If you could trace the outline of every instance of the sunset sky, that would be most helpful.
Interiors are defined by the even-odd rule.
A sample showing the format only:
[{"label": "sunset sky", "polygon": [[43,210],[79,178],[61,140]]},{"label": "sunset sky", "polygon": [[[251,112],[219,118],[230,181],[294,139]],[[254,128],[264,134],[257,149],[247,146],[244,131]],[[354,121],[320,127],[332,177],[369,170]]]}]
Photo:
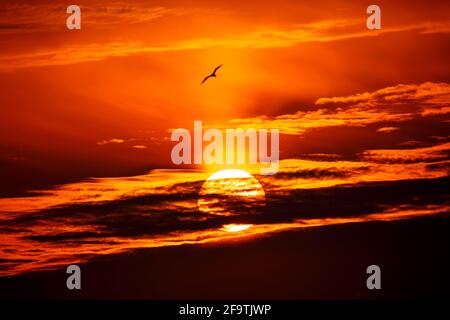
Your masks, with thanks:
[{"label": "sunset sky", "polygon": [[[445,1],[377,1],[382,14],[380,31],[366,29],[367,1],[214,1],[193,0],[167,1],[75,1],[81,8],[81,30],[66,29],[67,3],[54,1],[4,0],[0,2],[0,205],[0,276],[16,276],[42,270],[56,270],[72,263],[88,263],[101,256],[128,253],[136,249],[174,246],[269,238],[272,234],[335,227],[345,224],[363,225],[375,221],[386,224],[417,219],[438,218],[448,224],[450,145],[450,3]],[[222,215],[198,205],[206,187],[205,180],[218,168],[210,166],[175,166],[170,159],[173,128],[193,129],[193,120],[201,120],[207,128],[280,129],[280,169],[274,176],[261,176],[256,168],[234,166],[249,171],[255,178],[238,177],[221,195],[229,200],[218,208],[234,214]],[[242,180],[260,203],[253,208],[235,192]],[[222,63],[216,77],[200,85],[203,78]]]}]

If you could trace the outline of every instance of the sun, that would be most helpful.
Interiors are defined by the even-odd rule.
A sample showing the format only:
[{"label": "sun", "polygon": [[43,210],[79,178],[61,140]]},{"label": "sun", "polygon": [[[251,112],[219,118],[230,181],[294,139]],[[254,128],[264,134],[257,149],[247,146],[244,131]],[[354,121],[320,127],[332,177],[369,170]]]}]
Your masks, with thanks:
[{"label": "sun", "polygon": [[208,176],[207,181],[222,179],[239,178],[252,178],[251,174],[243,170],[237,169],[228,169],[226,170],[222,170],[217,172],[213,174],[209,177]]},{"label": "sun", "polygon": [[249,173],[243,170],[237,169],[229,169],[216,172],[206,179],[199,193],[198,207],[201,212],[210,214],[227,216],[234,215],[244,215],[257,213],[260,208],[265,205],[265,192],[258,180]]}]

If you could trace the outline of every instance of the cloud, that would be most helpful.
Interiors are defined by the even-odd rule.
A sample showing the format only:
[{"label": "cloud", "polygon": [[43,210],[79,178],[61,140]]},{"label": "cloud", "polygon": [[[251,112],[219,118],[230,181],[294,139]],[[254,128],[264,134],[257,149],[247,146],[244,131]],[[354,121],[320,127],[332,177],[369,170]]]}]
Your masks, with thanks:
[{"label": "cloud", "polygon": [[[324,20],[301,24],[295,24],[287,26],[255,26],[251,29],[238,35],[225,35],[221,37],[181,36],[177,35],[178,39],[164,41],[157,44],[147,39],[126,42],[122,41],[99,43],[86,43],[78,45],[71,45],[67,44],[52,48],[31,50],[19,53],[5,53],[0,55],[0,71],[11,71],[22,68],[64,65],[85,62],[101,61],[109,58],[159,52],[167,52],[215,48],[219,47],[244,49],[285,48],[308,42],[327,42],[358,38],[377,36],[384,33],[412,31],[433,33],[433,30],[447,30],[449,22],[420,23],[416,25],[385,28],[376,32],[369,30],[360,31],[361,21],[357,19],[338,19]],[[110,6],[89,9],[85,14],[83,10],[83,24],[84,28],[99,27],[103,28],[114,25],[122,25],[132,23],[139,23],[169,15],[184,16],[176,20],[185,27],[190,18],[203,15],[214,16],[228,15],[228,12],[215,9],[200,9],[170,8],[159,7],[153,8],[143,8],[137,5],[124,8],[120,7]],[[36,10],[31,16],[36,17],[28,20],[20,15],[16,18],[14,11],[10,12],[0,20],[0,31],[29,32],[49,27],[55,27],[54,23],[64,17],[54,17],[56,9],[60,12],[59,6],[45,9],[50,12],[42,22],[39,17],[37,8],[28,5],[24,12]],[[175,30],[181,26],[173,25]]]},{"label": "cloud", "polygon": [[[384,88],[373,92],[369,92],[343,97],[321,98],[316,101],[315,106],[320,109],[309,111],[300,111],[293,114],[286,114],[273,117],[269,117],[264,115],[252,118],[234,119],[229,121],[229,125],[235,125],[244,128],[278,128],[282,134],[299,135],[309,129],[342,126],[364,126],[384,122],[400,122],[438,114],[448,114],[449,108],[444,106],[450,103],[450,85],[446,83],[437,83],[427,82],[419,85],[413,84],[405,85],[401,84],[391,87]],[[386,128],[378,132],[386,132]],[[387,129],[392,131],[394,127]]]},{"label": "cloud", "polygon": [[359,175],[363,172],[369,170],[369,166],[363,166],[363,165],[359,167],[357,166],[350,168],[344,168],[332,167],[299,169],[295,171],[284,171],[277,174],[277,179],[304,179],[327,180],[340,179],[344,180],[350,176]]},{"label": "cloud", "polygon": [[440,83],[426,82],[419,85],[413,84],[401,84],[394,86],[383,88],[373,92],[367,92],[343,97],[321,98],[316,101],[316,105],[328,105],[333,104],[344,105],[373,104],[377,106],[391,105],[398,106],[403,106],[409,103],[420,103],[425,106],[429,105],[432,106],[449,103],[450,99],[450,85],[447,83]]},{"label": "cloud", "polygon": [[346,109],[331,110],[325,109],[321,109],[314,111],[304,112],[300,111],[294,114],[288,114],[277,116],[273,118],[265,116],[261,116],[253,118],[237,119],[232,120],[228,123],[245,128],[256,128],[279,129],[281,133],[288,134],[298,135],[303,133],[309,129],[340,126],[365,126],[371,124],[388,121],[397,122],[412,119],[414,115],[408,112],[398,113],[393,113],[389,111],[376,110],[368,107],[359,106]]},{"label": "cloud", "polygon": [[[345,185],[349,186],[364,183],[410,180],[419,179],[436,179],[448,176],[449,171],[448,168],[450,161],[447,156],[446,158],[440,156],[433,158],[429,156],[426,162],[422,160],[426,157],[413,159],[395,158],[387,160],[385,158],[369,157],[365,155],[361,161],[315,161],[299,159],[289,159],[281,160],[279,172],[272,178],[268,178],[264,176],[258,178],[264,183],[266,192],[280,192],[283,194],[292,190],[304,190],[320,188],[327,188],[341,185]],[[396,150],[392,150],[394,155]]]},{"label": "cloud", "polygon": [[51,190],[47,190],[35,192],[33,197],[26,197],[4,198],[0,199],[0,213],[25,213],[36,212],[50,208],[71,205],[81,205],[87,203],[98,203],[110,201],[115,201],[141,195],[157,195],[177,193],[181,190],[187,191],[189,187],[182,183],[201,181],[207,180],[207,172],[189,171],[185,171],[181,174],[177,171],[160,169],[151,171],[147,174],[137,176],[120,178],[93,178],[83,181],[71,184],[62,185]]},{"label": "cloud", "polygon": [[397,127],[384,127],[377,129],[377,132],[384,133],[389,133],[399,130],[399,128]]},{"label": "cloud", "polygon": [[366,160],[373,161],[388,163],[400,163],[423,162],[437,161],[449,158],[450,152],[450,143],[444,143],[429,147],[409,149],[396,149],[374,150],[369,150],[362,153],[362,157]]},{"label": "cloud", "polygon": [[[161,6],[152,7],[146,6],[136,1],[129,1],[125,4],[121,1],[101,1],[94,4],[84,5],[80,5],[82,17],[82,24],[83,28],[105,28],[123,25],[145,23],[166,16],[177,16],[193,12],[194,10],[179,8],[169,8]],[[65,26],[65,19],[69,16],[66,12],[68,5],[62,4],[40,4],[36,5],[23,3],[4,3],[0,5],[0,34],[7,34],[51,32],[64,30]]]},{"label": "cloud", "polygon": [[112,138],[114,139],[104,140],[97,142],[97,145],[114,144],[120,144],[125,142],[125,140],[124,139],[116,138]]},{"label": "cloud", "polygon": [[439,108],[426,108],[422,111],[421,115],[425,117],[427,116],[440,115],[450,114],[450,107],[441,107]]}]

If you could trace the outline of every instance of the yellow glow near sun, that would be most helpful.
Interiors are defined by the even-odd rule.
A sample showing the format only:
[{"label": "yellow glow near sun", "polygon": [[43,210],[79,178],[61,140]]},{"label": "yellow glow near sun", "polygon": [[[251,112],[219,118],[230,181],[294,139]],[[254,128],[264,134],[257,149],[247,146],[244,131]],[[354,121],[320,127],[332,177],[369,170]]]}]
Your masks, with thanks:
[{"label": "yellow glow near sun", "polygon": [[241,178],[252,178],[251,174],[243,170],[237,169],[228,169],[226,170],[222,170],[217,172],[213,174],[209,177],[208,176],[207,181],[222,179]]},{"label": "yellow glow near sun", "polygon": [[222,227],[222,230],[229,232],[239,232],[247,229],[254,225],[250,224],[227,224]]}]

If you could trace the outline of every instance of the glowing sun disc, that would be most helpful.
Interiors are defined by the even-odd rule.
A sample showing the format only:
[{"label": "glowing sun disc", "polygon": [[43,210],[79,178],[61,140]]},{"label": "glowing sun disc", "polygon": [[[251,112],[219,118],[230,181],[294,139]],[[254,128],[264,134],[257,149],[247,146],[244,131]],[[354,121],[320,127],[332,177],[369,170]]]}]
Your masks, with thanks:
[{"label": "glowing sun disc", "polygon": [[198,207],[201,212],[216,215],[224,215],[228,216],[233,215],[257,213],[260,208],[265,205],[265,192],[258,180],[249,173],[243,170],[235,169],[228,169],[219,171],[211,175],[204,183],[199,193]]}]

